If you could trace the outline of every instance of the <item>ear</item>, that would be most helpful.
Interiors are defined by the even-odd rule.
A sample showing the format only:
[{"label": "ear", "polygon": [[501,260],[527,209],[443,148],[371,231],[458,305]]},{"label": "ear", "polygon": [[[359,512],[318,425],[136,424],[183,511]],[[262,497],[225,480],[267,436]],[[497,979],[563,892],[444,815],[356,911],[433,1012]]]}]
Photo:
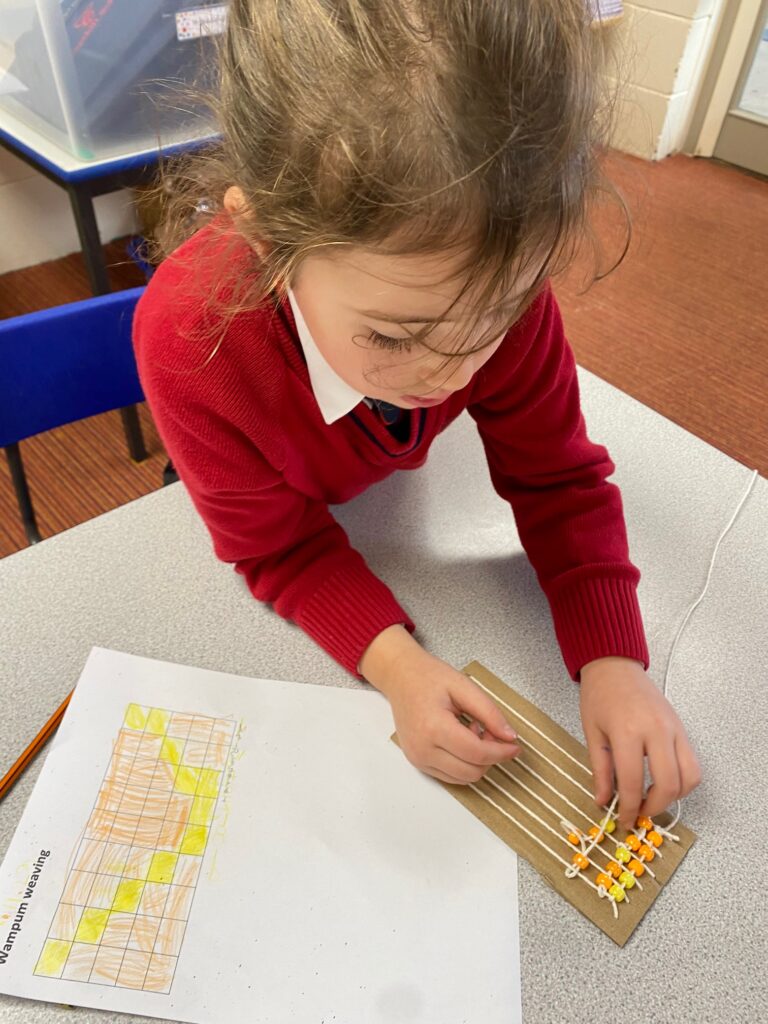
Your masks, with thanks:
[{"label": "ear", "polygon": [[261,259],[265,258],[271,247],[268,240],[253,235],[253,217],[247,205],[243,191],[237,186],[230,186],[225,193],[223,203],[226,210],[235,221],[241,219],[245,221],[249,229],[248,234],[248,241]]}]

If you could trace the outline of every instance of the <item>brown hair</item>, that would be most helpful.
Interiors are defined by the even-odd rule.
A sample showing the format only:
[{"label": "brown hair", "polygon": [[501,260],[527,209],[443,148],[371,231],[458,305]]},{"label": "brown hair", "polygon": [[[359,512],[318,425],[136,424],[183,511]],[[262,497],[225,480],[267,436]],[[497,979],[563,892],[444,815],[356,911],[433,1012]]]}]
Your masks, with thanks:
[{"label": "brown hair", "polygon": [[[227,33],[221,47],[221,85],[216,107],[222,134],[221,145],[198,154],[165,175],[166,207],[161,242],[166,255],[200,222],[199,213],[219,214],[225,190],[235,183],[243,192],[249,216],[218,219],[221,232],[270,242],[269,251],[244,275],[242,261],[226,292],[238,310],[261,302],[272,290],[283,288],[304,255],[327,246],[370,246],[389,253],[437,252],[455,245],[467,252],[467,277],[461,295],[476,282],[485,282],[480,296],[490,305],[525,264],[542,263],[536,284],[568,263],[588,221],[589,199],[601,189],[598,153],[607,129],[610,108],[602,81],[603,32],[594,31],[587,0],[231,0]],[[222,260],[222,274],[231,273],[232,262]]]}]

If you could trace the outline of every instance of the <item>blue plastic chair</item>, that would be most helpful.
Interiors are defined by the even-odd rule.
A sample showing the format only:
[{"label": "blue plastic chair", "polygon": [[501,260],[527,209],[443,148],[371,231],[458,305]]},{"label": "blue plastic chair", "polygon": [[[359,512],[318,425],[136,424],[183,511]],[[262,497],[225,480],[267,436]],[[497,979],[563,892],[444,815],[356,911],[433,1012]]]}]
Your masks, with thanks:
[{"label": "blue plastic chair", "polygon": [[5,449],[26,535],[30,543],[37,543],[40,539],[18,442],[32,436],[65,424],[143,401],[144,397],[138,377],[131,341],[131,327],[135,305],[145,288],[139,287],[0,321],[0,447]]}]

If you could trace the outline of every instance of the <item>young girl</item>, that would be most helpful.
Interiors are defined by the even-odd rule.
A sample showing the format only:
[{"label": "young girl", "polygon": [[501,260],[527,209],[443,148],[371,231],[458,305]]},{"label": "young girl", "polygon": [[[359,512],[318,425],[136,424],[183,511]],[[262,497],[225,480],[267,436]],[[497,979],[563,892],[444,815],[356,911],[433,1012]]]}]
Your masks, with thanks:
[{"label": "young girl", "polygon": [[[409,614],[348,541],[328,509],[395,471],[420,467],[434,438],[466,409],[478,424],[495,488],[511,504],[522,541],[547,596],[567,669],[581,684],[581,712],[600,804],[608,801],[617,778],[622,824],[659,811],[699,783],[698,763],[675,712],[645,673],[648,658],[636,593],[639,574],[629,560],[619,492],[607,479],[614,469],[605,449],[589,442],[580,411],[575,368],[548,280],[566,261],[598,179],[595,163],[601,109],[596,58],[600,34],[592,30],[585,0],[232,0],[222,58],[222,147],[199,155],[185,182],[170,189],[170,224],[189,224],[192,210],[210,210],[215,215],[160,266],[136,312],[135,343],[143,386],[169,454],[211,534],[217,555],[242,573],[253,595],[299,625],[347,669],[362,676],[388,697],[403,750],[416,767],[450,783],[477,781],[492,763],[517,755],[516,737],[489,698],[466,677],[419,646]],[[644,757],[654,783],[643,798]]]}]

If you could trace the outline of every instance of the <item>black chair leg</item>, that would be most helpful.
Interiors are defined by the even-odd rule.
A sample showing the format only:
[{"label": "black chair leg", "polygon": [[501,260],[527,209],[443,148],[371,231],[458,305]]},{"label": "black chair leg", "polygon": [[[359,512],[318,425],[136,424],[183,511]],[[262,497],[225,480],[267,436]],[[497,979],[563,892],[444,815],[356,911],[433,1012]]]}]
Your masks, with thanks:
[{"label": "black chair leg", "polygon": [[133,405],[125,407],[120,410],[124,431],[131,459],[136,462],[141,462],[149,457],[143,437],[137,407]]},{"label": "black chair leg", "polygon": [[42,540],[36,521],[30,493],[23,465],[19,444],[14,443],[5,447],[5,450],[26,536],[30,544],[35,544]]},{"label": "black chair leg", "polygon": [[169,459],[163,471],[163,487],[179,481],[179,477],[171,461]]}]

